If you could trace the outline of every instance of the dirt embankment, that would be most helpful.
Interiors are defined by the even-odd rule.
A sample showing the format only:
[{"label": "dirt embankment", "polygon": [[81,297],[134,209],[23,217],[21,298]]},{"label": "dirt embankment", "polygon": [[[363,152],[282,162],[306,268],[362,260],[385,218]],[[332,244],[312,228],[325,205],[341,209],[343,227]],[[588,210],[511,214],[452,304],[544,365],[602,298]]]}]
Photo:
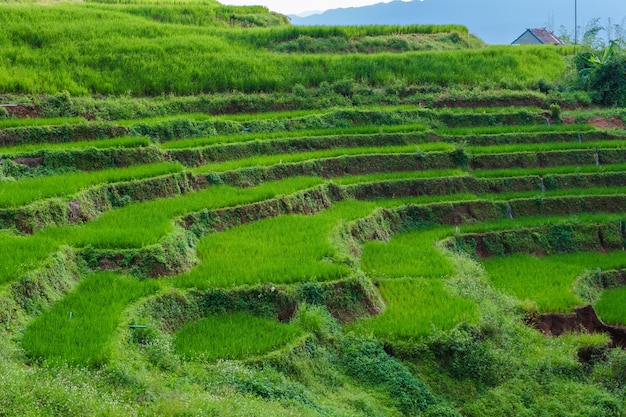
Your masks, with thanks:
[{"label": "dirt embankment", "polygon": [[32,105],[26,104],[2,104],[0,106],[4,108],[10,116],[18,118],[35,118],[40,116],[40,113],[39,109]]},{"label": "dirt embankment", "polygon": [[626,348],[626,327],[622,326],[605,325],[598,317],[593,307],[589,304],[588,306],[576,308],[574,312],[570,314],[556,313],[550,313],[544,314],[530,320],[530,324],[535,328],[547,335],[558,336],[568,332],[578,332],[585,331],[591,333],[606,333],[610,335],[612,342],[612,347],[619,347]]}]

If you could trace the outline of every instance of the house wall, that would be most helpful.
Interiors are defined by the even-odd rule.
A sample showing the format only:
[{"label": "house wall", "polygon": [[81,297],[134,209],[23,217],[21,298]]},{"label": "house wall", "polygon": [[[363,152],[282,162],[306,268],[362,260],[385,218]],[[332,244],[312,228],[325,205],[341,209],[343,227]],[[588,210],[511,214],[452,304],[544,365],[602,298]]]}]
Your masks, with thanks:
[{"label": "house wall", "polygon": [[528,31],[521,36],[516,40],[512,43],[515,44],[542,44],[533,34]]}]

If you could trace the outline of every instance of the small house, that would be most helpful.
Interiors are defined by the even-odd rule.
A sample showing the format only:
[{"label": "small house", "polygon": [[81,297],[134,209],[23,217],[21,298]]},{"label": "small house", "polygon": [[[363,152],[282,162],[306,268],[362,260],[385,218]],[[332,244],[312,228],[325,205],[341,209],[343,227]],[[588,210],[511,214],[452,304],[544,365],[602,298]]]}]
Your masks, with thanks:
[{"label": "small house", "polygon": [[536,29],[528,29],[511,43],[515,45],[518,44],[533,44],[564,45],[564,42],[559,39],[553,32],[551,32],[544,28],[540,28]]}]

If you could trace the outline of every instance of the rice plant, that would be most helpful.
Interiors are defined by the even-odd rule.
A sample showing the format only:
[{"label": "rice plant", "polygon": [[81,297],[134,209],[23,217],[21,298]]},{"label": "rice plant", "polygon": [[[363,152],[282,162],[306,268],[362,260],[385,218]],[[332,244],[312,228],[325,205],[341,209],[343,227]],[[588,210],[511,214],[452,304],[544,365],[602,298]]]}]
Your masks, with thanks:
[{"label": "rice plant", "polygon": [[364,245],[361,260],[361,268],[374,279],[410,277],[431,278],[442,278],[454,274],[454,269],[448,260],[435,246],[435,242],[445,237],[450,232],[446,229],[435,229],[431,231],[416,231],[394,235],[389,242],[382,242],[376,241],[368,242]]},{"label": "rice plant", "polygon": [[159,145],[163,149],[180,149],[201,147],[219,144],[242,142],[248,142],[258,140],[265,140],[295,138],[345,136],[354,135],[383,134],[423,132],[427,129],[425,125],[421,124],[402,124],[404,125],[370,126],[344,127],[340,128],[335,127],[324,129],[308,129],[293,131],[286,131],[255,133],[250,133],[226,135],[218,135],[201,138],[189,138],[169,141]]},{"label": "rice plant", "polygon": [[150,140],[145,137],[117,137],[119,138],[102,139],[98,140],[80,141],[61,143],[39,144],[22,145],[18,146],[4,147],[0,148],[0,155],[12,155],[42,151],[80,150],[93,148],[98,149],[121,148],[129,148],[151,146]]},{"label": "rice plant", "polygon": [[76,247],[93,246],[97,248],[137,248],[157,243],[159,239],[173,230],[173,223],[175,219],[189,213],[239,205],[273,198],[279,195],[292,193],[322,183],[320,178],[296,177],[280,181],[265,183],[259,186],[245,189],[222,185],[183,195],[137,203],[104,213],[96,219],[79,226],[50,227],[41,231],[40,235],[49,237]]},{"label": "rice plant", "polygon": [[239,360],[264,354],[288,344],[302,334],[302,330],[294,324],[282,324],[272,319],[254,316],[240,312],[235,312],[227,314],[212,315],[185,325],[174,335],[173,344],[176,353],[187,359],[198,359],[212,361],[220,359],[232,359]]},{"label": "rice plant", "polygon": [[168,174],[182,171],[182,165],[175,163],[156,163],[154,164],[140,165],[123,168],[116,168],[98,171],[69,173],[43,177],[29,178],[13,182],[0,182],[0,207],[18,207],[35,201],[53,197],[62,197],[69,196],[89,187],[104,183],[112,183]]},{"label": "rice plant", "polygon": [[34,270],[40,265],[42,261],[56,250],[59,245],[55,240],[49,238],[37,236],[17,236],[5,231],[0,231],[0,285],[17,280],[20,277],[26,272]]},{"label": "rice plant", "polygon": [[554,125],[540,124],[538,125],[522,125],[500,126],[484,126],[462,127],[444,127],[436,129],[436,132],[441,135],[454,136],[489,135],[517,133],[535,133],[556,132],[571,133],[591,131],[596,130],[593,126],[584,124],[568,125]]},{"label": "rice plant", "polygon": [[81,117],[62,118],[16,118],[0,120],[0,129],[4,129],[21,127],[40,126],[52,126],[74,124],[84,123],[85,119]]},{"label": "rice plant", "polygon": [[397,154],[409,154],[419,152],[426,152],[449,151],[453,149],[453,146],[445,143],[425,143],[427,144],[379,147],[355,148],[341,148],[301,153],[270,155],[265,155],[241,159],[209,164],[194,168],[190,171],[197,173],[222,172],[246,167],[261,166],[268,166],[283,163],[293,163],[317,159],[330,158],[351,155]]},{"label": "rice plant", "polygon": [[332,182],[342,185],[347,185],[363,183],[368,183],[409,179],[430,178],[457,177],[467,175],[464,171],[458,170],[425,170],[423,171],[419,171],[379,173],[362,175],[350,175],[334,178]]},{"label": "rice plant", "polygon": [[601,320],[608,324],[626,325],[626,311],[624,307],[626,304],[626,287],[620,287],[622,288],[611,289],[603,291],[599,299],[595,302],[594,307]]},{"label": "rice plant", "polygon": [[197,247],[200,263],[189,272],[178,277],[173,280],[174,285],[181,287],[196,287],[202,289],[213,287],[230,287],[263,283],[283,284],[308,281],[319,282],[342,278],[350,274],[352,269],[339,260],[337,250],[332,244],[329,237],[332,230],[342,222],[366,216],[376,208],[376,203],[347,200],[336,204],[331,208],[312,216],[300,215],[291,215],[268,219],[236,227],[219,234],[208,235],[200,240]]},{"label": "rice plant", "polygon": [[463,322],[473,324],[478,322],[478,307],[473,301],[453,295],[446,289],[443,280],[435,279],[410,278],[388,279],[379,281],[379,290],[386,304],[386,309],[379,316],[360,320],[350,327],[357,333],[372,334],[379,338],[395,340],[401,339],[415,341],[427,336],[435,330],[449,330]]},{"label": "rice plant", "polygon": [[571,290],[572,285],[577,276],[585,270],[598,268],[609,269],[626,265],[626,256],[621,252],[613,252],[608,254],[594,253],[579,253],[548,256],[540,258],[535,256],[518,254],[505,257],[495,257],[481,261],[488,274],[490,282],[497,288],[513,295],[522,301],[527,300],[536,302],[540,312],[569,312],[582,302]]},{"label": "rice plant", "polygon": [[481,154],[502,153],[527,152],[555,151],[560,150],[591,149],[621,149],[626,148],[626,141],[622,140],[611,140],[607,141],[572,142],[550,143],[528,144],[510,144],[502,145],[480,146],[469,146],[465,149],[471,153],[477,155]]},{"label": "rice plant", "polygon": [[527,168],[517,168],[490,170],[473,170],[471,175],[480,178],[515,177],[537,175],[542,176],[560,174],[591,173],[614,172],[618,172],[626,170],[626,164],[598,165],[577,165],[573,161],[573,165],[557,167]]},{"label": "rice plant", "polygon": [[30,358],[58,364],[66,363],[82,365],[96,365],[105,363],[109,358],[114,341],[114,336],[121,323],[123,310],[133,301],[156,292],[160,285],[157,281],[146,280],[142,281],[108,272],[100,272],[85,278],[76,289],[46,311],[26,328],[21,343]]}]

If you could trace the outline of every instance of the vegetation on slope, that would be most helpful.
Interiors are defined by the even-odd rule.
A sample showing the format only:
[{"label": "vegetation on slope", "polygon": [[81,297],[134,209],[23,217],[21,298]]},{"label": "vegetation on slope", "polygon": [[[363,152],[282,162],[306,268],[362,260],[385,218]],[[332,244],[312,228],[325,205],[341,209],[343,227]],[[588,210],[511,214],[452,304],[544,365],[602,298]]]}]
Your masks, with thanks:
[{"label": "vegetation on slope", "polygon": [[[19,93],[54,93],[64,90],[76,95],[95,94],[131,94],[135,95],[190,94],[233,91],[254,92],[289,91],[296,84],[312,87],[347,79],[378,86],[400,81],[406,84],[482,85],[523,88],[543,80],[556,81],[565,68],[560,52],[569,53],[567,49],[553,50],[534,48],[520,48],[513,51],[497,47],[472,50],[393,53],[393,42],[380,53],[339,55],[328,53],[287,55],[258,48],[257,43],[271,44],[273,39],[287,37],[294,30],[272,29],[255,30],[254,35],[246,35],[246,29],[212,27],[208,30],[194,24],[170,24],[152,20],[128,12],[141,6],[106,6],[94,4],[2,5],[0,44],[2,48],[0,91]],[[418,26],[404,31],[407,35],[422,32]],[[371,29],[387,37],[389,30]],[[332,29],[317,29],[326,34],[332,33]],[[457,71],[461,64],[465,71]],[[304,33],[312,29],[300,29]]]},{"label": "vegetation on slope", "polygon": [[481,416],[521,415],[624,417],[626,410],[626,354],[606,334],[573,333],[558,337],[544,335],[526,324],[542,312],[569,312],[584,302],[593,303],[602,318],[623,325],[624,229],[624,130],[600,130],[586,122],[596,117],[619,128],[626,116],[620,109],[570,110],[589,103],[618,104],[621,50],[590,61],[591,51],[577,58],[580,68],[567,64],[577,51],[571,48],[486,48],[459,26],[298,28],[262,7],[225,7],[212,0],[113,0],[41,5],[11,1],[0,6],[0,102],[18,105],[0,106],[0,194],[4,193],[0,254],[0,414],[10,416],[62,415],[67,416]]}]

